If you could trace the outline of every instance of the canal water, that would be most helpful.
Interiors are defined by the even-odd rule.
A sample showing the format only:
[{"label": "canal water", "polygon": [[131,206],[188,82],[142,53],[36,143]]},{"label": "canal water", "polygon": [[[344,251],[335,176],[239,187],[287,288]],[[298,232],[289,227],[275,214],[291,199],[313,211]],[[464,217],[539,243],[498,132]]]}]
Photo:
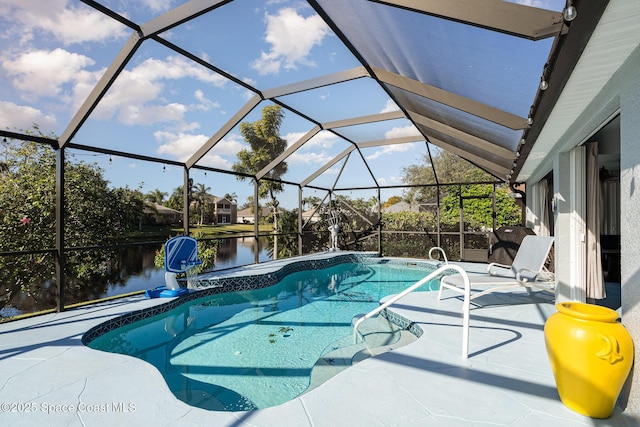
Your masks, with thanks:
[{"label": "canal water", "polygon": [[[65,306],[154,288],[165,284],[164,268],[155,268],[154,261],[156,252],[161,249],[161,244],[146,244],[144,245],[124,246],[113,251],[110,260],[104,261],[100,267],[101,274],[97,274],[83,280],[69,278],[65,286]],[[34,273],[36,266],[31,269],[23,267],[22,276],[32,276],[30,287],[22,290],[18,288],[12,291],[11,298],[7,297],[11,283],[16,281],[10,277],[5,279],[0,273],[0,318],[10,318],[25,313],[32,313],[55,308],[57,303],[57,287],[54,280],[45,277],[39,284]],[[256,256],[255,237],[239,237],[218,240],[218,249],[215,265],[206,271],[225,269],[237,266],[254,264]],[[267,240],[261,240],[258,250],[258,261],[262,262],[270,260]],[[28,278],[18,277],[19,281],[28,283]]]}]

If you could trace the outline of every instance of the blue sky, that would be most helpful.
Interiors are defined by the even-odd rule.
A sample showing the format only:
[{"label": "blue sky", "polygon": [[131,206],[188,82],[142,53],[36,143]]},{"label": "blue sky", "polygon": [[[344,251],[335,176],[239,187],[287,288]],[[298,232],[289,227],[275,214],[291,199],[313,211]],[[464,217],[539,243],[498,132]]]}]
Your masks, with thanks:
[{"label": "blue sky", "polygon": [[[6,129],[28,129],[36,122],[44,133],[61,134],[88,94],[131,35],[130,29],[76,0],[0,0],[0,126]],[[248,90],[153,41],[145,41],[74,139],[74,143],[142,154],[169,160],[185,161],[254,95]],[[265,90],[356,67],[360,65],[315,12],[304,2],[285,0],[237,0],[160,35],[260,90]],[[281,98],[289,105],[321,122],[368,115],[398,109],[388,96],[369,79],[360,79],[355,84],[330,86]],[[183,182],[182,168],[124,158],[73,151],[79,159],[98,163],[113,186],[142,187],[143,192],[159,189],[169,193]],[[423,142],[371,148],[362,151],[381,185],[400,185],[401,166],[419,162],[427,147]],[[295,183],[304,179],[350,144],[323,130],[288,160],[289,172],[284,178]],[[176,0],[103,0],[103,4],[138,24],[142,24],[183,3]],[[405,119],[343,130],[348,137],[359,142],[399,136],[417,135],[417,130]],[[229,171],[236,159],[236,154],[245,144],[236,126],[199,164]],[[241,204],[253,193],[252,186],[226,174],[194,171],[192,177],[210,187],[213,194],[236,193]],[[339,180],[345,186],[362,186],[373,184],[361,159],[353,157]],[[281,135],[292,144],[312,128],[313,123],[288,112],[281,128]],[[340,170],[339,164],[312,184],[331,187]],[[297,187],[290,187],[282,197],[286,208],[297,205]],[[251,112],[243,121],[257,120],[264,102]],[[354,192],[350,196],[368,198],[376,194],[372,191]],[[400,192],[386,189],[383,199]]]}]

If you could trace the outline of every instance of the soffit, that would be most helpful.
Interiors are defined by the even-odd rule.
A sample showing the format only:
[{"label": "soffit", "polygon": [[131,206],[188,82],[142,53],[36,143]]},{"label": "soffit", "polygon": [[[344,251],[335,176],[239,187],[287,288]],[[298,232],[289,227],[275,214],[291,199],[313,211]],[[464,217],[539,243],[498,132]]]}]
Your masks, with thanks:
[{"label": "soffit", "polygon": [[[640,31],[638,31],[640,20],[640,3],[633,0],[618,0],[609,2],[607,7],[555,105],[517,176],[518,181],[526,181],[535,174],[540,173],[539,167],[547,171],[552,167],[553,154],[570,148],[584,141],[574,139],[571,129],[616,72],[640,45]],[[587,134],[596,129],[586,129]],[[634,27],[637,31],[630,31]]]}]

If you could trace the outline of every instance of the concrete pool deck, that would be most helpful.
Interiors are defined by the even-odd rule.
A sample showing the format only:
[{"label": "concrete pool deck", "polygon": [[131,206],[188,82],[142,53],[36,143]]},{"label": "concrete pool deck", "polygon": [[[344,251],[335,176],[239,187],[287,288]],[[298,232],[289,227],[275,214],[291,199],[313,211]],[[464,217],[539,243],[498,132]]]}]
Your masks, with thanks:
[{"label": "concrete pool deck", "polygon": [[[551,294],[542,292],[528,293],[523,291],[489,295],[476,301],[482,305],[471,310],[470,357],[463,360],[460,355],[462,330],[461,301],[452,295],[438,302],[436,292],[414,292],[391,307],[392,311],[417,323],[424,331],[422,337],[408,345],[360,362],[307,393],[283,405],[251,412],[214,412],[192,407],[176,399],[156,369],[142,360],[123,355],[100,352],[84,346],[80,340],[87,330],[118,315],[164,303],[162,299],[146,299],[141,295],[31,318],[0,324],[0,426],[122,426],[201,426],[449,426],[487,425],[520,426],[636,426],[635,422],[616,407],[611,419],[599,420],[582,416],[566,408],[559,399],[544,347],[543,328],[546,318],[555,311]],[[277,264],[266,263],[255,267],[259,269],[275,268]]]}]

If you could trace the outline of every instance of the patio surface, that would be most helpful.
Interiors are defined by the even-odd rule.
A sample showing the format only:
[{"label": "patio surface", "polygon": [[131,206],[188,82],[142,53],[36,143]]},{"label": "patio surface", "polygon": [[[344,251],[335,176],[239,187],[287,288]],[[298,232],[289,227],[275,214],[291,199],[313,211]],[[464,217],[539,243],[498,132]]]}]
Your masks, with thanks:
[{"label": "patio surface", "polygon": [[[471,309],[470,358],[461,359],[461,301],[451,294],[437,302],[437,292],[415,292],[391,307],[393,311],[418,323],[424,331],[422,337],[410,344],[360,362],[307,393],[283,405],[251,412],[213,412],[189,406],[175,398],[156,369],[143,361],[127,356],[102,352],[85,347],[81,342],[82,334],[90,328],[115,316],[166,302],[160,299],[151,300],[136,296],[0,325],[0,426],[198,426],[202,425],[223,426],[470,426],[637,426],[618,407],[610,419],[598,420],[582,416],[568,409],[560,402],[545,351],[543,333],[544,320],[555,311],[551,294],[543,292],[527,293],[490,294],[476,301],[482,305]],[[266,263],[256,268],[268,268]]]}]

